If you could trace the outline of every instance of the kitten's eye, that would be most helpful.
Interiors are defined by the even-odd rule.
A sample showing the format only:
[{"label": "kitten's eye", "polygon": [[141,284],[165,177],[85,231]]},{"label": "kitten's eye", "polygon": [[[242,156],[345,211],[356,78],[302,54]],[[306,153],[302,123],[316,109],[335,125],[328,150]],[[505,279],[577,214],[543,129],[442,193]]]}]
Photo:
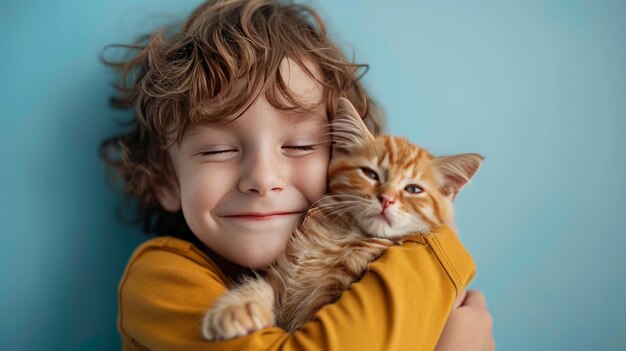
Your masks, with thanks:
[{"label": "kitten's eye", "polygon": [[360,169],[362,170],[361,171],[369,178],[376,181],[379,181],[379,178],[377,173],[373,170],[369,168],[365,167],[364,167]]},{"label": "kitten's eye", "polygon": [[412,194],[417,194],[423,192],[423,188],[418,185],[414,184],[409,184],[403,189],[406,191]]}]

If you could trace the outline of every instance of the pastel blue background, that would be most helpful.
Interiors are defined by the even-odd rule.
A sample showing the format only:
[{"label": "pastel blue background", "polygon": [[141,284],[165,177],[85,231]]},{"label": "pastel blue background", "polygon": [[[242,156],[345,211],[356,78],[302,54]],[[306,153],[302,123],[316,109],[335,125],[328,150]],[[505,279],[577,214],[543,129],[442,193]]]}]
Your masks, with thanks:
[{"label": "pastel blue background", "polygon": [[[407,136],[438,154],[479,152],[487,157],[484,166],[456,201],[460,234],[476,260],[479,272],[472,286],[484,290],[495,321],[494,333],[499,350],[626,350],[626,239],[621,225],[626,207],[626,156],[626,1],[399,1],[319,1],[315,2],[337,39],[361,61],[372,65],[364,81],[389,115],[389,131]],[[109,43],[125,43],[157,26],[183,18],[199,1],[138,0],[134,1],[25,0],[0,2],[0,207],[0,302],[0,350],[111,350],[120,347],[115,325],[117,281],[134,246],[143,239],[139,228],[120,225],[113,212],[120,199],[105,186],[103,166],[96,153],[100,140],[118,130],[113,119],[125,115],[107,108],[113,75],[96,60],[101,49]]]}]

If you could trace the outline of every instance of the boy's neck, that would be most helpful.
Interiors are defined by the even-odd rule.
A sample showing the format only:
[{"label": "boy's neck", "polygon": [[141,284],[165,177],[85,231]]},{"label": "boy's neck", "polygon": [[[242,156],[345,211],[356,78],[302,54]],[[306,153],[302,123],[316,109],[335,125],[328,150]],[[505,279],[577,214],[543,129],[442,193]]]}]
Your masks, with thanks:
[{"label": "boy's neck", "polygon": [[251,268],[243,267],[226,259],[215,252],[202,242],[192,233],[186,239],[189,241],[208,256],[218,267],[221,270],[231,283],[235,283],[239,282],[244,278],[248,276],[253,276],[257,271]]},{"label": "boy's neck", "polygon": [[241,266],[226,259],[216,253],[207,246],[198,240],[198,242],[194,244],[201,250],[207,254],[210,258],[218,267],[224,274],[228,278],[230,282],[235,283],[239,282],[246,277],[255,275],[256,271],[254,269]]}]

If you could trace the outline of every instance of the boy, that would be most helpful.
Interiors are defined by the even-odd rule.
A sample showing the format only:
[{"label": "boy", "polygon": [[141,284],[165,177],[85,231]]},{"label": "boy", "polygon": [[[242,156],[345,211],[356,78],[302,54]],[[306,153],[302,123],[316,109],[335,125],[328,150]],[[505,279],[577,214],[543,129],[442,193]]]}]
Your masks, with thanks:
[{"label": "boy", "polygon": [[[476,350],[491,349],[490,324],[476,332],[476,323],[489,318],[480,295],[472,292],[467,299],[463,290],[475,272],[471,258],[450,230],[444,227],[437,236],[391,248],[371,265],[369,271],[334,303],[322,309],[310,323],[291,335],[278,328],[268,328],[231,341],[205,342],[200,335],[200,319],[213,301],[242,276],[269,265],[283,250],[290,235],[308,208],[324,194],[330,151],[327,126],[340,95],[350,99],[374,134],[381,130],[381,117],[359,82],[361,65],[349,63],[327,36],[322,22],[315,12],[303,6],[262,0],[248,1],[229,0],[204,2],[175,33],[155,32],[128,62],[110,63],[121,72],[120,96],[114,99],[114,106],[135,108],[135,120],[130,131],[105,141],[102,146],[104,158],[125,180],[126,194],[138,199],[145,230],[163,236],[143,243],[132,256],[119,286],[119,326],[124,350],[192,350],[213,349],[236,350],[293,350],[298,349],[369,350],[434,349],[455,301],[473,309],[454,309],[438,346],[451,350],[459,343],[476,342]],[[120,151],[119,159],[110,150]],[[475,311],[485,311],[476,319]]]}]

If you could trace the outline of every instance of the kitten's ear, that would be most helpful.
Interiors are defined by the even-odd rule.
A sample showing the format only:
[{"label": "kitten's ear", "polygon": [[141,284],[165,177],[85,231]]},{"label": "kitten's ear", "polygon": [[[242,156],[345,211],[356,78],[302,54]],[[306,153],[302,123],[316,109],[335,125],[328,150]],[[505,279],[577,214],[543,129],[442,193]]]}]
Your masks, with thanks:
[{"label": "kitten's ear", "polygon": [[374,137],[368,129],[356,109],[348,99],[341,97],[338,101],[335,115],[331,123],[332,131],[333,146],[339,150],[348,151],[352,149],[357,148],[363,145],[373,143]]},{"label": "kitten's ear", "polygon": [[440,190],[444,196],[450,196],[452,201],[464,185],[466,185],[476,172],[484,159],[481,155],[472,153],[463,154],[439,157],[435,158],[433,163],[436,170],[440,187]]}]

